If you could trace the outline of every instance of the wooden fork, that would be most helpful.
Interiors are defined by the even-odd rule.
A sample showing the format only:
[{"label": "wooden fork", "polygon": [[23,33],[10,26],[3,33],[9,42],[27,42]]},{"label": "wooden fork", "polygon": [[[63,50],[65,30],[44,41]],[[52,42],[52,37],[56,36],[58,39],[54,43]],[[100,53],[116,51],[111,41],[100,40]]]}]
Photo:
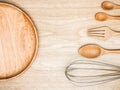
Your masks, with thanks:
[{"label": "wooden fork", "polygon": [[101,26],[103,27],[99,27],[88,29],[88,33],[87,31],[88,36],[89,36],[102,40],[107,40],[111,38],[111,37],[118,36],[120,35],[120,31],[117,31],[113,30],[107,26]]}]

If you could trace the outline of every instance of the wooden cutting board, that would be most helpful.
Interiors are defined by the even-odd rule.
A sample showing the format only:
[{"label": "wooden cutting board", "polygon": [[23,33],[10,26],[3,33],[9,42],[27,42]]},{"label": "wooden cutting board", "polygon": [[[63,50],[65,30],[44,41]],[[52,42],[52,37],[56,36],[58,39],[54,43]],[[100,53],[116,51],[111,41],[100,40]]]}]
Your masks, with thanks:
[{"label": "wooden cutting board", "polygon": [[[87,36],[86,33],[87,29],[97,27],[103,26],[105,25],[110,27],[115,30],[120,30],[120,21],[115,20],[117,21],[112,20],[110,21],[100,22],[95,20],[94,15],[98,12],[105,12],[112,15],[120,15],[120,10],[105,11],[100,7],[101,3],[105,0],[3,0],[14,4],[20,7],[28,13],[32,18],[35,23],[36,26],[39,33],[39,43],[40,47],[39,50],[38,55],[34,62],[31,66],[26,72],[15,78],[14,78],[7,80],[0,81],[0,90],[120,90],[120,82],[119,80],[98,86],[90,87],[77,87],[71,84],[66,78],[64,73],[65,69],[65,67],[73,61],[75,61],[77,57],[78,58],[83,60],[86,59],[78,54],[78,50],[80,46],[89,43],[95,43],[101,45],[102,47],[109,48],[120,48],[120,43],[119,41],[120,37],[113,38],[107,41],[106,42],[97,40],[93,38]],[[105,55],[98,58],[97,59],[97,60],[118,65],[120,65],[120,55],[116,55],[115,53],[114,55],[108,54],[110,55]],[[109,0],[114,2],[115,3],[120,4],[120,0]]]},{"label": "wooden cutting board", "polygon": [[17,75],[27,68],[32,61],[34,57],[36,54],[38,46],[38,41],[37,32],[35,27],[33,23],[27,14],[20,9],[13,5],[6,3],[2,3],[1,1],[0,6],[0,79],[4,79],[13,77],[13,76]]}]

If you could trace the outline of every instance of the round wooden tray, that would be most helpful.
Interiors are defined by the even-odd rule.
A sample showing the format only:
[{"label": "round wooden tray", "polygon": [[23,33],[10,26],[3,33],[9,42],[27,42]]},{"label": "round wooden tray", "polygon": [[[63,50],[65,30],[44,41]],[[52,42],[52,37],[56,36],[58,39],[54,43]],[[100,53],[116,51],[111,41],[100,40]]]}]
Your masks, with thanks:
[{"label": "round wooden tray", "polygon": [[37,32],[35,26],[30,18],[24,11],[17,7],[11,4],[7,3],[0,2],[0,79],[5,79],[10,78],[17,75],[26,69],[30,64],[36,55],[38,47],[38,37]]}]

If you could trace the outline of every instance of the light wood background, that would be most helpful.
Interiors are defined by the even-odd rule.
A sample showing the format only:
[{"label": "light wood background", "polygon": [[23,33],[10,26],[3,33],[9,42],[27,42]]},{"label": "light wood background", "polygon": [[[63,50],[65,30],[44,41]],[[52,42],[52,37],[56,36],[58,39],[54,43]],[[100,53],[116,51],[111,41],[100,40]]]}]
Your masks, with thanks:
[{"label": "light wood background", "polygon": [[[73,61],[77,59],[86,59],[78,54],[78,48],[82,45],[88,43],[96,43],[106,48],[120,48],[120,37],[116,37],[104,42],[105,41],[100,41],[93,38],[87,37],[86,32],[87,29],[90,28],[102,26],[108,26],[116,30],[120,30],[120,21],[115,20],[117,21],[112,20],[112,21],[99,22],[94,19],[95,12],[96,13],[100,11],[107,12],[105,13],[116,15],[120,15],[120,10],[117,10],[105,11],[99,7],[103,1],[104,0],[2,0],[4,1],[12,3],[20,7],[28,13],[32,18],[35,23],[38,30],[39,36],[39,51],[37,56],[35,60],[28,70],[25,71],[25,72],[18,76],[8,80],[1,80],[0,83],[0,90],[120,90],[120,80],[115,81],[105,84],[97,86],[89,87],[77,87],[71,84],[66,78],[64,74],[65,67]],[[110,55],[104,55],[94,60],[97,60],[107,62],[118,65],[120,65],[120,55],[112,54],[114,55],[108,54]],[[120,4],[120,0],[110,0],[115,3]]]}]

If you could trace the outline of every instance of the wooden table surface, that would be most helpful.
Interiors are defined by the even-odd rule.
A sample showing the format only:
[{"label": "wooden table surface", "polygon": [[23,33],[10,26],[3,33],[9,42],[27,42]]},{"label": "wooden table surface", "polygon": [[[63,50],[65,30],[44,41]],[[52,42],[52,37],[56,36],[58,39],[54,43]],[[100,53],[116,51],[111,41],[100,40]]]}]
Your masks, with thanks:
[{"label": "wooden table surface", "polygon": [[[89,43],[95,43],[100,45],[106,48],[120,48],[120,37],[116,37],[111,39],[107,41],[100,41],[93,38],[89,37],[85,34],[87,29],[101,26],[108,26],[113,29],[118,30],[120,30],[119,25],[120,27],[120,21],[115,20],[117,21],[111,20],[112,21],[99,22],[94,19],[94,17],[95,13],[100,12],[104,12],[115,15],[120,15],[120,10],[117,10],[105,11],[99,7],[103,1],[104,0],[0,0],[0,1],[4,1],[15,4],[16,5],[20,7],[28,13],[32,18],[38,30],[39,36],[39,51],[37,56],[35,60],[28,70],[27,70],[19,76],[12,78],[8,80],[1,80],[0,83],[0,90],[120,90],[120,80],[115,81],[105,84],[97,86],[89,87],[77,87],[70,83],[65,76],[64,71],[66,66],[77,59],[81,59],[85,60],[87,59],[83,57],[78,54],[78,50],[80,46]],[[93,60],[97,60],[115,64],[120,66],[120,55],[112,54],[114,55],[108,54]],[[118,4],[120,4],[120,0],[110,0]]]}]

